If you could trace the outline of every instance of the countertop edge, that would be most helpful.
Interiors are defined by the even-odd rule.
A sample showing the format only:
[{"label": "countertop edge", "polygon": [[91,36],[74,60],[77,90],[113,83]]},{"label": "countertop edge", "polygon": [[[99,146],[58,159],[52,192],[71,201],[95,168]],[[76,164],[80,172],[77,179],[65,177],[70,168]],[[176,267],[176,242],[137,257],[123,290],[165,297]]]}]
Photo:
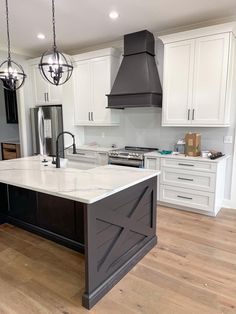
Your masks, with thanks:
[{"label": "countertop edge", "polygon": [[98,197],[97,197],[91,199],[77,198],[70,195],[54,191],[52,191],[40,188],[33,187],[23,184],[19,184],[11,182],[7,180],[2,180],[1,178],[0,183],[1,183],[18,187],[46,194],[66,199],[87,204],[91,204],[101,200],[117,193],[130,187],[135,185],[152,178],[160,175],[161,171],[154,171],[154,173],[149,175],[146,177],[142,179],[137,180],[133,182],[120,187],[111,192],[106,193]]}]

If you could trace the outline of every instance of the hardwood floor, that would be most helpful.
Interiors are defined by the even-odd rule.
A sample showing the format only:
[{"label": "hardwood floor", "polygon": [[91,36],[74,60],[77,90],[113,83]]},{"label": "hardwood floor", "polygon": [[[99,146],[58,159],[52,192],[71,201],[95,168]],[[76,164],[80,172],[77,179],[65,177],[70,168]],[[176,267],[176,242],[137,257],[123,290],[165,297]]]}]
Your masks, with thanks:
[{"label": "hardwood floor", "polygon": [[216,314],[227,314],[236,313],[236,211],[225,209],[220,212],[217,218],[213,218],[167,208],[158,207],[158,230],[159,244],[89,312],[81,306],[81,296],[83,291],[84,267],[83,256],[71,250],[15,227],[6,224],[0,226],[0,314],[31,314],[58,313],[67,314],[78,313],[121,314],[132,313],[161,314]]}]

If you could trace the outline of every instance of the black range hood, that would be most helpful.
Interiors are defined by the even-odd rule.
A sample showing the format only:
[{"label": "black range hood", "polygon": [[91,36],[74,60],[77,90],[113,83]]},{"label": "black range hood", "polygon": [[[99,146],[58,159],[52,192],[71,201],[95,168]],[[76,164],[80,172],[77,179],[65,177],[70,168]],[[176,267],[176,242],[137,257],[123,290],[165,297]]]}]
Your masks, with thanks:
[{"label": "black range hood", "polygon": [[153,106],[158,107],[162,107],[162,90],[155,60],[155,42],[153,34],[146,30],[128,34],[124,36],[124,57],[112,88],[111,92],[108,96],[108,108],[115,109],[120,109],[138,107],[149,107]]}]

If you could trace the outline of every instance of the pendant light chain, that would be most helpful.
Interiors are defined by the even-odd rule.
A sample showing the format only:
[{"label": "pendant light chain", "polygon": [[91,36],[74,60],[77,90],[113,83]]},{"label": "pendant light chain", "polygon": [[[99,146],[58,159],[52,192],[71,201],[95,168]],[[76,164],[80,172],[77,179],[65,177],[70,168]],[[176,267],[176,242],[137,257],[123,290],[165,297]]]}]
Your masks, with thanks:
[{"label": "pendant light chain", "polygon": [[52,8],[52,25],[53,39],[52,48],[49,50],[44,52],[41,57],[39,64],[39,69],[42,76],[45,80],[53,85],[57,86],[61,85],[65,83],[69,80],[71,76],[73,71],[73,67],[72,62],[69,57],[67,57],[61,52],[57,49],[56,40],[56,33],[55,10],[55,0],[51,0]]},{"label": "pendant light chain", "polygon": [[52,15],[53,31],[53,49],[56,50],[56,34],[55,19],[55,0],[52,0]]},{"label": "pendant light chain", "polygon": [[11,58],[11,46],[10,39],[9,24],[9,15],[8,4],[8,0],[6,0],[6,19],[7,29],[7,33],[8,49],[8,60],[12,59]]}]

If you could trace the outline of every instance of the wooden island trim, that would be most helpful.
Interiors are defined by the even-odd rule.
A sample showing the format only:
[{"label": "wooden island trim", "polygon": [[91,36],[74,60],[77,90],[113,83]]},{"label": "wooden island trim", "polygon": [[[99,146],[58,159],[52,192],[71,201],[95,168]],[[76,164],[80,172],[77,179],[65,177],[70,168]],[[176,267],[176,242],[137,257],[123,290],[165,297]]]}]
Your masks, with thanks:
[{"label": "wooden island trim", "polygon": [[[10,223],[81,252],[85,253],[85,291],[81,302],[85,308],[90,309],[157,244],[156,227],[156,206],[157,176],[128,188],[91,204],[85,204],[70,200],[45,194],[0,183],[0,223]],[[21,206],[14,212],[13,210],[17,203]],[[25,218],[18,215],[25,212]],[[71,224],[72,231],[65,224]],[[26,196],[26,201],[24,204],[24,192]],[[34,212],[34,218],[30,210]],[[67,216],[72,217],[69,221]],[[32,208],[33,204],[37,208]]]}]

